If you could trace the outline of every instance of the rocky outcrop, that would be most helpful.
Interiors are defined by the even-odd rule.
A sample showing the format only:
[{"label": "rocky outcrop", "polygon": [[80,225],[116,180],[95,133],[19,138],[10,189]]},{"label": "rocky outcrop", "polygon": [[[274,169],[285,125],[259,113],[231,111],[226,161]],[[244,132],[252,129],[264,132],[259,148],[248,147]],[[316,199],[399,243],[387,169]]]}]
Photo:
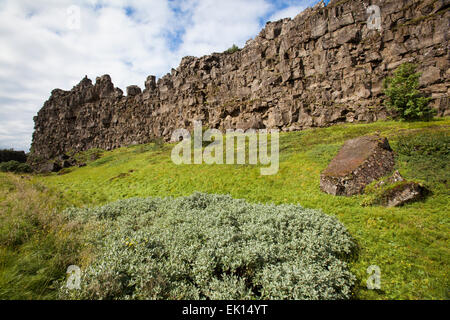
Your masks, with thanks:
[{"label": "rocky outcrop", "polygon": [[383,179],[379,182],[370,190],[369,195],[371,193],[376,194],[374,198],[369,200],[369,204],[374,205],[382,205],[388,207],[398,207],[406,204],[415,202],[423,199],[430,194],[430,191],[420,183],[405,180],[397,170],[393,175],[386,179]]},{"label": "rocky outcrop", "polygon": [[415,182],[405,182],[399,184],[384,195],[385,200],[384,205],[388,207],[397,207],[405,205],[405,204],[415,202],[423,198],[427,192],[425,188],[421,185]]},{"label": "rocky outcrop", "polygon": [[[35,118],[35,129],[32,146],[33,162],[38,164],[70,152],[87,150],[94,147],[108,150],[127,145],[146,142],[155,137],[169,138],[174,130],[180,128],[192,129],[192,120],[202,120],[204,125],[223,130],[230,128],[278,128],[284,132],[313,127],[321,127],[344,122],[367,122],[385,118],[387,114],[383,107],[382,81],[400,64],[407,61],[417,63],[422,74],[421,83],[423,92],[431,97],[439,115],[449,115],[448,94],[450,90],[449,38],[448,34],[450,14],[448,0],[333,0],[326,6],[320,4],[301,13],[297,17],[269,23],[255,39],[250,40],[242,50],[234,53],[217,53],[199,58],[185,56],[177,69],[157,80],[154,76],[148,76],[143,90],[136,86],[127,87],[127,95],[113,85],[109,76],[98,77],[94,85],[87,77],[70,91],[56,89]],[[371,30],[367,24],[370,13],[366,12],[369,5],[378,5],[381,9],[381,30]]]},{"label": "rocky outcrop", "polygon": [[366,186],[393,171],[395,163],[394,154],[387,139],[377,136],[365,136],[347,141],[340,150],[337,156],[331,162],[327,168],[321,175],[320,186],[321,190],[329,194],[340,196],[350,196],[363,193]]}]

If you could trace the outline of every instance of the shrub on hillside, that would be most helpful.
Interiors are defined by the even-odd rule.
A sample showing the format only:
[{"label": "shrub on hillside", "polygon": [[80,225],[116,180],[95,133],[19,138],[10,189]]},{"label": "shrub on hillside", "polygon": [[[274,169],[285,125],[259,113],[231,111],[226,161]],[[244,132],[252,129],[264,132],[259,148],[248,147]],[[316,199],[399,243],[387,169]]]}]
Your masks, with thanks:
[{"label": "shrub on hillside", "polygon": [[0,163],[3,162],[16,161],[21,163],[25,163],[27,161],[27,157],[24,151],[15,151],[12,149],[3,149],[5,150],[0,150]]},{"label": "shrub on hillside", "polygon": [[240,49],[237,45],[233,44],[233,46],[226,50],[224,53],[228,54],[232,54],[236,52],[240,51]]},{"label": "shrub on hillside", "polygon": [[21,163],[15,160],[11,161],[0,163],[0,171],[3,172],[22,173],[31,173],[32,171],[31,167],[27,164],[25,163]]},{"label": "shrub on hillside", "polygon": [[388,108],[396,112],[401,120],[431,120],[436,112],[429,106],[430,98],[423,97],[418,89],[419,85],[419,79],[422,75],[416,72],[416,67],[414,64],[404,63],[395,72],[394,77],[387,78],[384,82],[384,92],[387,97],[386,104]]},{"label": "shrub on hillside", "polygon": [[197,193],[189,197],[179,198],[157,198],[121,200],[96,209],[69,209],[65,213],[71,219],[78,221],[90,221],[101,225],[92,240],[98,249],[95,259],[82,273],[81,290],[70,291],[62,286],[60,292],[62,298],[90,299],[350,299],[355,278],[348,269],[345,259],[355,247],[353,242],[345,227],[336,219],[320,212],[293,205],[270,205],[252,204],[226,196]]}]

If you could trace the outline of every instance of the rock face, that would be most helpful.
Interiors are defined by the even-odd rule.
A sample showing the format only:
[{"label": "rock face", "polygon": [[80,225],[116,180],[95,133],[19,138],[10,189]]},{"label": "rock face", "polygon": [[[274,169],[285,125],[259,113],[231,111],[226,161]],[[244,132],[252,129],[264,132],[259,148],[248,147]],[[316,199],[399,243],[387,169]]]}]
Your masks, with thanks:
[{"label": "rock face", "polygon": [[393,171],[395,163],[394,158],[394,154],[387,139],[377,136],[366,136],[354,139],[346,142],[337,155],[322,174],[320,184],[321,190],[329,194],[341,196],[350,196],[363,193],[365,187],[374,181],[388,174]]},{"label": "rock face", "polygon": [[[320,4],[301,13],[293,19],[287,19],[268,23],[256,38],[248,41],[243,49],[232,54],[217,53],[199,58],[185,57],[178,68],[158,80],[153,76],[148,77],[143,90],[136,86],[127,87],[127,96],[113,85],[109,76],[98,77],[94,85],[87,77],[70,91],[55,89],[36,117],[32,147],[33,163],[40,164],[68,152],[99,148],[108,150],[135,143],[145,143],[156,136],[169,140],[173,131],[180,128],[192,129],[192,120],[202,120],[207,127],[220,129],[277,128],[284,131],[290,131],[313,127],[321,127],[344,122],[367,122],[385,118],[387,113],[382,106],[382,83],[402,62],[415,62],[423,74],[421,81],[423,91],[432,98],[439,115],[450,115],[448,96],[450,90],[449,25],[450,13],[448,0],[331,0],[327,6]],[[371,4],[381,7],[381,30],[372,30],[367,23],[371,14],[366,10]]]}]

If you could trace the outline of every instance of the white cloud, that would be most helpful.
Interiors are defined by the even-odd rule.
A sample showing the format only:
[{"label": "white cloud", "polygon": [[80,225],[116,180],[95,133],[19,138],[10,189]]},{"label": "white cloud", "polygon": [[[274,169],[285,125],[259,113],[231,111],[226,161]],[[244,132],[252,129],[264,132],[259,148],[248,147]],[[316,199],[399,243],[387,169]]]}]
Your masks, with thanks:
[{"label": "white cloud", "polygon": [[[14,147],[18,149],[28,149],[33,129],[33,117],[48,97],[52,89],[57,88],[69,89],[77,83],[86,75],[95,80],[96,76],[109,73],[117,86],[124,87],[131,84],[142,85],[147,75],[151,73],[160,74],[168,70],[174,61],[174,55],[168,50],[165,34],[173,22],[171,12],[166,2],[157,0],[146,3],[144,8],[141,1],[110,2],[105,6],[100,2],[89,1],[79,4],[81,11],[81,30],[70,30],[67,26],[67,8],[73,4],[69,1],[21,1],[10,1],[0,4],[0,33],[2,37],[2,48],[0,52],[0,147]],[[129,5],[135,8],[136,15],[127,16],[124,7]]]},{"label": "white cloud", "polygon": [[[0,148],[11,147],[28,151],[33,130],[33,117],[42,106],[54,88],[70,89],[86,75],[93,80],[102,74],[110,74],[115,85],[122,88],[134,84],[142,86],[147,76],[151,74],[161,76],[177,66],[184,55],[198,56],[223,51],[233,44],[243,46],[248,39],[254,36],[261,30],[261,17],[292,16],[300,12],[304,4],[312,1],[286,1],[288,8],[274,13],[281,1],[259,0],[229,0],[225,1],[207,0],[85,0],[81,1],[59,0],[5,0],[0,2],[0,34],[1,38],[0,59]],[[68,8],[73,5],[80,7],[81,28],[75,31],[68,28]]]},{"label": "white cloud", "polygon": [[303,5],[300,5],[296,6],[291,6],[277,12],[271,16],[269,20],[272,21],[277,21],[286,18],[293,18],[299,14],[301,12],[307,8],[308,7]]},{"label": "white cloud", "polygon": [[197,1],[194,7],[190,25],[183,39],[184,42],[180,49],[181,55],[190,55],[201,56],[216,51],[223,51],[235,44],[243,46],[247,40],[257,34],[260,30],[259,18],[267,12],[270,8],[270,4],[263,0],[252,0],[248,1],[234,0],[221,1],[211,0],[205,0],[203,1]]}]

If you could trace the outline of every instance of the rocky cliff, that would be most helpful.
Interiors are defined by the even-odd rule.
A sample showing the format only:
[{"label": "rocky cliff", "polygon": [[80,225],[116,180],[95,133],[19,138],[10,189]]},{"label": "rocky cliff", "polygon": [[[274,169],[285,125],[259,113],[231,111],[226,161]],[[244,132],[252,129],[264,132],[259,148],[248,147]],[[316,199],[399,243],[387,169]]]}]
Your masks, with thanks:
[{"label": "rocky cliff", "polygon": [[[286,131],[325,126],[343,122],[372,121],[385,118],[387,114],[383,107],[382,81],[402,62],[415,62],[422,73],[421,84],[423,92],[433,98],[433,105],[441,116],[450,114],[448,96],[450,91],[449,42],[450,0],[332,0],[327,6],[320,4],[301,13],[293,19],[269,22],[256,38],[248,41],[243,49],[234,53],[217,53],[199,58],[185,57],[178,68],[158,80],[153,76],[149,76],[142,91],[138,86],[128,86],[126,95],[112,83],[108,75],[97,78],[95,85],[87,77],[70,91],[55,89],[36,117],[32,148],[34,163],[40,164],[68,153],[94,148],[111,149],[132,144],[145,143],[155,137],[169,138],[176,128],[191,128],[193,120],[201,120],[211,128],[225,129],[230,128],[277,128]],[[381,10],[381,29],[371,29],[368,9],[369,5],[378,5]]]}]

